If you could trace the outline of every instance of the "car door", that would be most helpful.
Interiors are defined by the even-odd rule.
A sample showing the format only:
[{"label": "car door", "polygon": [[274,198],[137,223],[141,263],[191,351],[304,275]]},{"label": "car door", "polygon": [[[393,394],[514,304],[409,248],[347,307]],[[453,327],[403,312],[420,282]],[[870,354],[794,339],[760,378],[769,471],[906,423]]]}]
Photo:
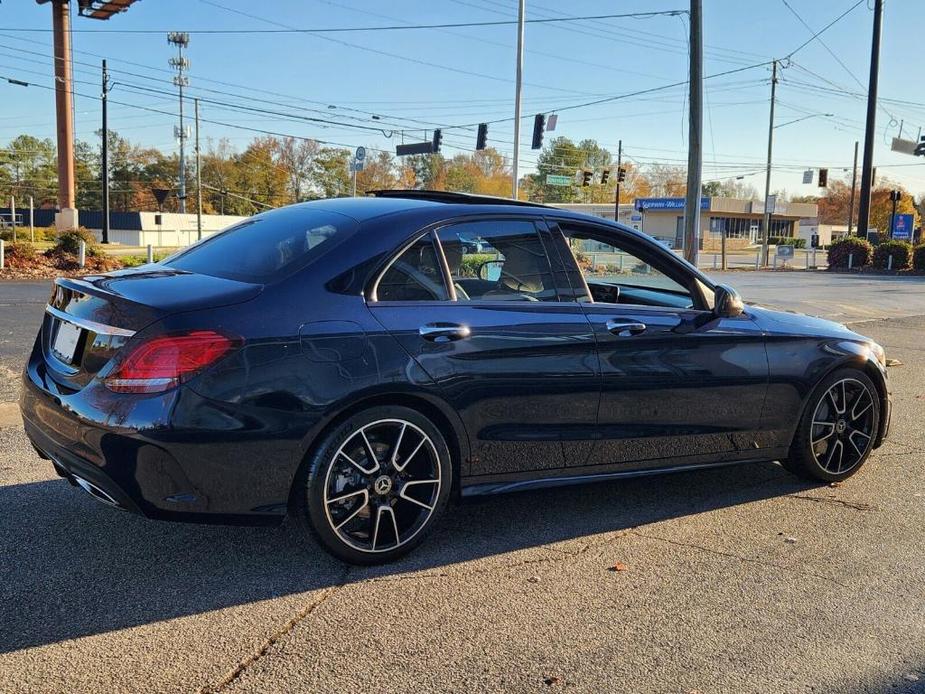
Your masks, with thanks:
[{"label": "car door", "polygon": [[568,265],[579,302],[593,326],[602,372],[602,394],[598,419],[599,441],[588,464],[600,465],[663,465],[667,459],[682,464],[748,457],[769,444],[760,434],[762,410],[768,386],[768,360],[763,332],[747,313],[738,318],[718,318],[711,312],[710,288],[670,252],[636,234],[608,227],[560,222],[551,226],[552,240]]},{"label": "car door", "polygon": [[547,232],[532,219],[521,218],[483,218],[444,225],[421,235],[398,253],[370,290],[368,306],[374,317],[397,339],[442,390],[447,401],[458,411],[469,433],[472,455],[468,475],[497,475],[565,467],[578,456],[586,457],[589,438],[595,425],[600,394],[600,377],[593,330],[577,302],[560,302],[557,281],[568,290],[567,278],[551,269],[543,236]]}]

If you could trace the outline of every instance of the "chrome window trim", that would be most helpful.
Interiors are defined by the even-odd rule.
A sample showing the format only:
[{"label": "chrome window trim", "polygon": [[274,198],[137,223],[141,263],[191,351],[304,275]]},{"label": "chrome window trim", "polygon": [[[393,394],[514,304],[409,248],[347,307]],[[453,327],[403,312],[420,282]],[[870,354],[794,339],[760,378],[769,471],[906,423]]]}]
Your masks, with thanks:
[{"label": "chrome window trim", "polygon": [[107,325],[72,315],[55,308],[50,305],[46,305],[46,312],[59,320],[68,322],[82,328],[98,334],[113,336],[131,337],[136,333],[134,331]]}]

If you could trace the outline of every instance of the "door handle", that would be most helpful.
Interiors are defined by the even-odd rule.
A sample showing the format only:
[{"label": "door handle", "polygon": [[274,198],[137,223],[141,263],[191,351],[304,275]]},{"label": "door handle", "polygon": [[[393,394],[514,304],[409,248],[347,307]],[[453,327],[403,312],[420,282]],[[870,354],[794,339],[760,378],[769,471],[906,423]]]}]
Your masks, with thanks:
[{"label": "door handle", "polygon": [[469,327],[464,325],[453,323],[431,323],[419,327],[419,333],[421,337],[429,341],[441,343],[464,339],[470,336],[471,332]]},{"label": "door handle", "polygon": [[606,327],[609,332],[620,337],[626,337],[635,336],[643,333],[646,329],[646,324],[639,322],[620,319],[611,319],[606,322]]}]

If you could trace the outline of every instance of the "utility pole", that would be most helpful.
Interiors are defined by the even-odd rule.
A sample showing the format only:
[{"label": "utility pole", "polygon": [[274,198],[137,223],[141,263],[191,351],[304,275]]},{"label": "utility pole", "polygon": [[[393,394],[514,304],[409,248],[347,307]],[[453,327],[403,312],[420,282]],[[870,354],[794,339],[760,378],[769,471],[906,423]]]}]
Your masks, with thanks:
[{"label": "utility pole", "polygon": [[875,135],[877,95],[878,85],[880,44],[882,24],[883,0],[875,0],[871,52],[865,136],[857,229],[857,235],[867,238],[869,226],[870,201],[873,173],[873,151]]},{"label": "utility pole", "polygon": [[56,216],[56,227],[60,230],[68,230],[76,228],[78,224],[76,205],[74,167],[73,90],[70,33],[70,3],[66,0],[55,0],[52,4],[56,111],[57,157],[58,162],[58,204],[59,212]]},{"label": "utility pole", "polygon": [[523,60],[524,50],[525,0],[519,0],[516,69],[515,102],[512,177],[512,198],[516,200],[518,196],[519,158],[519,145],[521,113]]},{"label": "utility pole", "polygon": [[702,95],[703,91],[702,76],[702,11],[701,0],[691,0],[690,4],[689,109],[689,122],[688,133],[689,145],[687,183],[684,224],[684,250],[685,258],[696,267],[698,262],[700,238],[701,169],[702,163]]},{"label": "utility pole", "polygon": [[30,222],[30,240],[33,244],[35,240],[34,235],[34,203],[33,196],[29,196]]},{"label": "utility pole", "polygon": [[773,144],[774,117],[777,77],[777,60],[773,60],[772,65],[772,73],[770,106],[766,176],[763,225],[764,229],[761,258],[763,266],[767,267],[769,260],[769,242],[771,217],[770,204],[770,183],[772,162]]},{"label": "utility pole", "polygon": [[202,240],[202,194],[201,171],[200,142],[199,98],[194,99],[195,127],[195,145],[196,167],[197,199],[197,236],[198,240]]},{"label": "utility pole", "polygon": [[101,233],[102,237],[102,243],[109,244],[110,220],[110,197],[109,174],[108,135],[108,94],[109,86],[108,81],[107,60],[102,59],[102,93],[101,97],[102,115],[102,144],[101,148],[102,156],[101,168],[102,186],[102,201],[103,213]]},{"label": "utility pole", "polygon": [[854,155],[852,179],[850,201],[848,215],[848,224],[847,235],[850,236],[852,232],[854,215],[855,193],[857,181],[857,172],[858,150],[859,143],[855,140],[854,149]]},{"label": "utility pole", "polygon": [[11,214],[12,234],[12,238],[15,243],[17,240],[16,211],[15,196],[11,196]]},{"label": "utility pole", "polygon": [[178,194],[179,212],[186,213],[186,190],[185,149],[186,131],[184,125],[184,108],[183,91],[184,87],[189,85],[189,79],[182,73],[189,68],[190,64],[188,59],[183,56],[183,49],[189,46],[189,34],[185,32],[169,32],[168,37],[168,43],[176,45],[178,50],[178,55],[169,59],[169,65],[179,72],[173,79],[173,83],[178,87],[179,95],[179,128],[174,131],[179,140],[179,189]]},{"label": "utility pole", "polygon": [[619,212],[620,198],[621,180],[622,158],[622,138],[618,142],[618,156],[617,165],[615,194],[614,203],[615,207],[614,208],[615,222],[619,222]]}]

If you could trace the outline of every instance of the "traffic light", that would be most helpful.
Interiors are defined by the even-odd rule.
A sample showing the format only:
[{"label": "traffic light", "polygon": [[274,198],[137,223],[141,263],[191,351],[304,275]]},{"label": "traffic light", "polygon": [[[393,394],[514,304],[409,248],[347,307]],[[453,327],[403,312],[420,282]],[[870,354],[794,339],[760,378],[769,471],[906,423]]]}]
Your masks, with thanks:
[{"label": "traffic light", "polygon": [[621,183],[625,181],[626,173],[626,169],[622,167],[618,167],[617,177],[617,181]]},{"label": "traffic light", "polygon": [[602,185],[606,185],[609,179],[610,173],[610,169],[604,168],[602,172],[600,183]]},{"label": "traffic light", "polygon": [[913,153],[917,156],[925,156],[925,136],[922,136],[920,142],[916,146]]},{"label": "traffic light", "polygon": [[543,138],[546,125],[546,116],[543,114],[535,114],[534,125],[532,140],[532,149],[536,150],[542,148]]},{"label": "traffic light", "polygon": [[818,187],[824,188],[827,187],[827,178],[828,170],[825,168],[820,168],[818,176]]},{"label": "traffic light", "polygon": [[441,148],[443,138],[441,129],[435,129],[433,132],[432,148],[432,152],[436,153],[440,151],[440,146]]},{"label": "traffic light", "polygon": [[901,191],[893,189],[890,193],[890,200],[897,203],[901,201],[902,197]]},{"label": "traffic light", "polygon": [[482,123],[478,125],[477,137],[476,150],[483,150],[487,147],[488,123]]},{"label": "traffic light", "polygon": [[582,186],[585,187],[590,186],[593,175],[593,171],[589,170],[582,170]]}]

